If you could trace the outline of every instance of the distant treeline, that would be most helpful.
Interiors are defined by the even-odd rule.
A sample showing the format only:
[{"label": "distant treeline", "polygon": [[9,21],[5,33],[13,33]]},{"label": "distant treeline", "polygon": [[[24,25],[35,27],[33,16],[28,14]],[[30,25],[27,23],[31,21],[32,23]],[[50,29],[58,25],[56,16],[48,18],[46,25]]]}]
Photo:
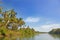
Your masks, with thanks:
[{"label": "distant treeline", "polygon": [[57,29],[53,29],[48,33],[53,34],[60,34],[60,28],[55,28]]}]

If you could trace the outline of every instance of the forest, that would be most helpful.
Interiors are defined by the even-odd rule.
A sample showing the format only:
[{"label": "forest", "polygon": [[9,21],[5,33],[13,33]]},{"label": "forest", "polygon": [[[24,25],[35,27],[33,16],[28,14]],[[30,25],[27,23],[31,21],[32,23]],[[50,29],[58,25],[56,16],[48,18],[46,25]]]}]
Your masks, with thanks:
[{"label": "forest", "polygon": [[[34,29],[29,27],[30,26],[25,27],[25,20],[24,22],[23,18],[18,18],[16,17],[17,13],[13,10],[15,9],[13,9],[6,11],[7,10],[3,11],[3,8],[0,8],[0,37],[4,37],[4,36],[8,37],[15,36],[24,36],[22,37],[27,36],[31,36],[35,34],[36,32]],[[19,28],[20,26],[20,30]]]},{"label": "forest", "polygon": [[57,29],[53,29],[48,33],[53,34],[60,34],[60,28],[55,28]]}]

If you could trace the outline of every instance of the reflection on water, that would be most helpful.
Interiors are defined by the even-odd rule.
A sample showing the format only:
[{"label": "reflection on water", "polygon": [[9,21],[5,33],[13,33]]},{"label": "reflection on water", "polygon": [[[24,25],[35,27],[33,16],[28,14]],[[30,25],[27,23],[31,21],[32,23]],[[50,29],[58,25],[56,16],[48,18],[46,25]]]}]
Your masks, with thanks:
[{"label": "reflection on water", "polygon": [[48,34],[37,34],[39,35],[32,36],[20,37],[9,37],[11,38],[5,37],[1,37],[0,40],[60,40],[60,35],[52,34],[54,35]]},{"label": "reflection on water", "polygon": [[58,34],[51,34],[52,37],[57,40],[60,40],[60,34],[56,35]]},{"label": "reflection on water", "polygon": [[55,38],[60,38],[60,34],[56,35],[58,34],[51,34],[51,36],[53,36]]}]

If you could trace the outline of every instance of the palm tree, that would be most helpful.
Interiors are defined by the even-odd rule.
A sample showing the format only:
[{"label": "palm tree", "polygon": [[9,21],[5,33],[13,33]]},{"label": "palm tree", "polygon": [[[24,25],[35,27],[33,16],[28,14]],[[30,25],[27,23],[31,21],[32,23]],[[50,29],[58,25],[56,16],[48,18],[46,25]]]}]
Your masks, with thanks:
[{"label": "palm tree", "polygon": [[21,17],[18,21],[20,27],[23,27],[21,26],[25,24],[25,23]]},{"label": "palm tree", "polygon": [[[3,23],[3,26],[7,28],[7,30],[9,26],[12,26],[13,31],[14,30],[18,28],[19,26],[22,27],[22,25],[26,24],[25,23],[22,18],[18,18],[20,19],[16,18],[16,13],[13,9],[8,11],[2,12],[2,9],[0,9],[0,13],[1,13],[3,18],[4,19],[0,19],[1,23],[0,21],[0,25]],[[3,20],[3,22],[1,21]]]},{"label": "palm tree", "polygon": [[9,16],[8,11],[4,11],[6,12],[3,12],[2,17],[3,15],[4,25],[7,29],[9,27],[7,26],[9,22]]},{"label": "palm tree", "polygon": [[0,7],[0,26],[1,28],[4,24],[2,14],[3,14],[2,9],[2,7]]},{"label": "palm tree", "polygon": [[14,10],[13,8],[11,11],[10,9],[10,17],[16,17],[16,13],[17,14]]},{"label": "palm tree", "polygon": [[0,7],[0,15],[2,12],[2,7]]}]

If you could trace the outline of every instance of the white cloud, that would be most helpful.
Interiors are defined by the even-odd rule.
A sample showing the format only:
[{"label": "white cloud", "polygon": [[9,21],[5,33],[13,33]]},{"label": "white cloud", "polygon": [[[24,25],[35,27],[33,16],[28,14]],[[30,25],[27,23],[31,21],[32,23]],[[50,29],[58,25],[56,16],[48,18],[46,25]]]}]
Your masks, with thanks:
[{"label": "white cloud", "polygon": [[24,21],[27,22],[39,22],[40,18],[36,17],[35,18],[31,17],[29,17]]},{"label": "white cloud", "polygon": [[[47,20],[46,22],[45,25],[38,25],[36,24],[37,26],[33,26],[33,25],[31,25],[31,28],[34,28],[36,31],[40,31],[40,32],[48,32],[51,31],[52,29],[55,29],[55,28],[60,28],[60,24],[54,24],[54,22],[53,21],[52,22]],[[25,20],[25,22],[38,22],[39,23],[39,21],[41,21],[42,19],[40,20],[40,18],[37,17],[36,18],[33,18],[33,17],[29,17]],[[33,27],[32,27],[33,26]]]},{"label": "white cloud", "polygon": [[37,27],[32,27],[37,31],[43,32],[47,32],[51,31],[51,30],[56,28],[60,28],[60,24],[46,24],[48,25],[44,25]]},{"label": "white cloud", "polygon": [[40,26],[40,31],[41,31],[45,32],[43,31],[48,32],[51,30],[56,28],[60,28],[60,24],[47,24],[49,25],[44,25]]}]

